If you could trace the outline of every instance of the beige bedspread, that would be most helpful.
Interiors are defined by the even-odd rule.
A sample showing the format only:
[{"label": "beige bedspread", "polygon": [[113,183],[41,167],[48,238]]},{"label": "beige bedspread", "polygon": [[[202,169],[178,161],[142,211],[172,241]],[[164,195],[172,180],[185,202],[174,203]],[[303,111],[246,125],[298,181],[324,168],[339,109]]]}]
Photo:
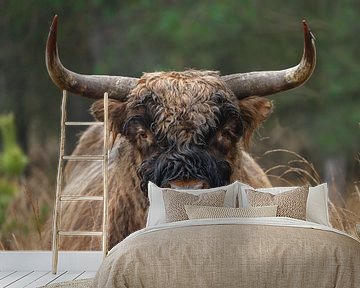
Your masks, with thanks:
[{"label": "beige bedspread", "polygon": [[356,288],[360,287],[360,243],[352,238],[335,232],[310,228],[274,226],[255,224],[228,223],[208,225],[206,221],[204,225],[177,225],[159,230],[155,229],[131,236],[116,246],[106,258],[100,268],[93,283],[93,287],[219,287],[223,288],[234,287],[312,287],[336,287],[340,288],[351,287]]}]

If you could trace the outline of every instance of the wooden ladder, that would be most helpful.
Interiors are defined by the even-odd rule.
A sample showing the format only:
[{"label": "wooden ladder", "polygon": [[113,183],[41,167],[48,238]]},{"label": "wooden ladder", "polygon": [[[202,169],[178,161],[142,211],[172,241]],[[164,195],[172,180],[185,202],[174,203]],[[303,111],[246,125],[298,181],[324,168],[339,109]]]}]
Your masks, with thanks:
[{"label": "wooden ladder", "polygon": [[[107,206],[108,200],[108,175],[109,153],[109,136],[108,113],[108,93],[104,92],[104,118],[103,122],[67,122],[66,116],[67,114],[66,108],[68,92],[63,89],[63,93],[61,109],[61,128],[60,147],[57,177],[57,181],[55,203],[53,219],[52,258],[52,273],[56,275],[57,271],[59,246],[59,240],[60,236],[102,236],[102,245],[103,257],[105,257],[108,251],[108,210]],[[99,161],[103,162],[103,196],[70,195],[62,195],[62,189],[64,162],[66,161]],[[103,212],[102,231],[67,231],[61,230],[61,203],[67,201],[103,201]],[[100,155],[74,155],[68,156],[64,155],[65,145],[65,127],[68,126],[79,126],[103,125],[104,131],[103,153]]]}]

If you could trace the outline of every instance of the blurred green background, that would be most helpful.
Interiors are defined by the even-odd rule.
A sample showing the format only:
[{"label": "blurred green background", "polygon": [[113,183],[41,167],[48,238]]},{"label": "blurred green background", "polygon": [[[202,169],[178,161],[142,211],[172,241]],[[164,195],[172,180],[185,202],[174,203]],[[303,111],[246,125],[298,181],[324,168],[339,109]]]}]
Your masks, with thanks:
[{"label": "blurred green background", "polygon": [[[281,148],[296,152],[314,164],[323,181],[332,182],[340,192],[347,190],[347,186],[359,180],[360,123],[360,2],[356,0],[330,1],[321,0],[285,1],[230,0],[216,1],[151,1],[79,0],[75,1],[55,0],[1,0],[0,5],[0,114],[13,113],[15,117],[18,143],[28,158],[26,176],[45,191],[46,197],[34,187],[35,207],[38,211],[37,221],[43,222],[41,203],[51,203],[57,164],[58,143],[60,128],[60,111],[61,93],[50,80],[45,67],[44,52],[48,30],[54,13],[59,15],[59,29],[58,38],[60,57],[67,68],[85,74],[103,74],[132,76],[139,77],[144,72],[159,70],[183,70],[187,68],[218,70],[223,74],[261,70],[274,70],[286,68],[297,64],[302,54],[303,38],[301,20],[306,19],[316,39],[318,60],[316,69],[311,79],[300,88],[272,96],[275,107],[274,113],[255,137],[252,153],[260,157],[265,151]],[[87,120],[90,101],[73,97],[69,109],[69,118],[73,120]],[[270,159],[258,159],[265,166],[277,165],[277,156]],[[67,150],[72,150],[76,142],[76,137],[72,137]],[[74,131],[69,134],[73,136],[79,132]]]}]

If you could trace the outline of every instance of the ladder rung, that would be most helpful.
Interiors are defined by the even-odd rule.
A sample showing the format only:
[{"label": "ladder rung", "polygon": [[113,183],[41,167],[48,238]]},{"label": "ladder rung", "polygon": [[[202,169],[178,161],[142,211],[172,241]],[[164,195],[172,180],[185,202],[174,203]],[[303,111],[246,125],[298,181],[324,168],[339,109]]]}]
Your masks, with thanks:
[{"label": "ladder rung", "polygon": [[102,155],[72,155],[70,156],[65,156],[61,157],[65,160],[74,161],[102,161],[104,160],[104,156]]},{"label": "ladder rung", "polygon": [[60,197],[60,201],[103,201],[103,196],[92,196],[74,195],[61,195]]},{"label": "ladder rung", "polygon": [[94,122],[65,122],[65,125],[70,126],[78,126],[76,125],[83,126],[87,126],[85,125],[91,126],[96,125],[94,126],[100,125],[104,125],[104,123],[102,122],[96,122],[92,121]]},{"label": "ladder rung", "polygon": [[92,231],[66,231],[60,230],[58,231],[59,235],[64,236],[102,236],[103,234],[102,232]]}]

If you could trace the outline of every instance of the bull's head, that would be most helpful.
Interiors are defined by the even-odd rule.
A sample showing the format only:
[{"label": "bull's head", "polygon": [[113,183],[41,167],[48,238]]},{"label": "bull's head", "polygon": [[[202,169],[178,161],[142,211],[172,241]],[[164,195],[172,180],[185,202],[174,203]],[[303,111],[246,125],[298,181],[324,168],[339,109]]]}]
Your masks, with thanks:
[{"label": "bull's head", "polygon": [[[140,79],[120,76],[101,76],[76,74],[64,68],[58,57],[56,38],[57,34],[57,16],[55,16],[49,33],[46,50],[46,64],[50,76],[58,87],[89,98],[102,99],[104,92],[108,92],[110,97],[109,110],[112,131],[125,136],[134,149],[143,191],[146,192],[146,185],[149,180],[160,186],[176,187],[181,186],[201,188],[221,186],[229,182],[233,167],[239,159],[239,147],[244,144],[246,146],[254,129],[262,123],[271,112],[271,102],[262,97],[300,86],[310,77],[315,66],[316,58],[314,39],[304,20],[303,24],[305,40],[303,57],[297,66],[283,70],[255,72],[219,76],[218,72],[206,71],[198,71],[145,73]],[[96,101],[92,108],[94,116],[100,120],[103,116],[103,101]]]}]

